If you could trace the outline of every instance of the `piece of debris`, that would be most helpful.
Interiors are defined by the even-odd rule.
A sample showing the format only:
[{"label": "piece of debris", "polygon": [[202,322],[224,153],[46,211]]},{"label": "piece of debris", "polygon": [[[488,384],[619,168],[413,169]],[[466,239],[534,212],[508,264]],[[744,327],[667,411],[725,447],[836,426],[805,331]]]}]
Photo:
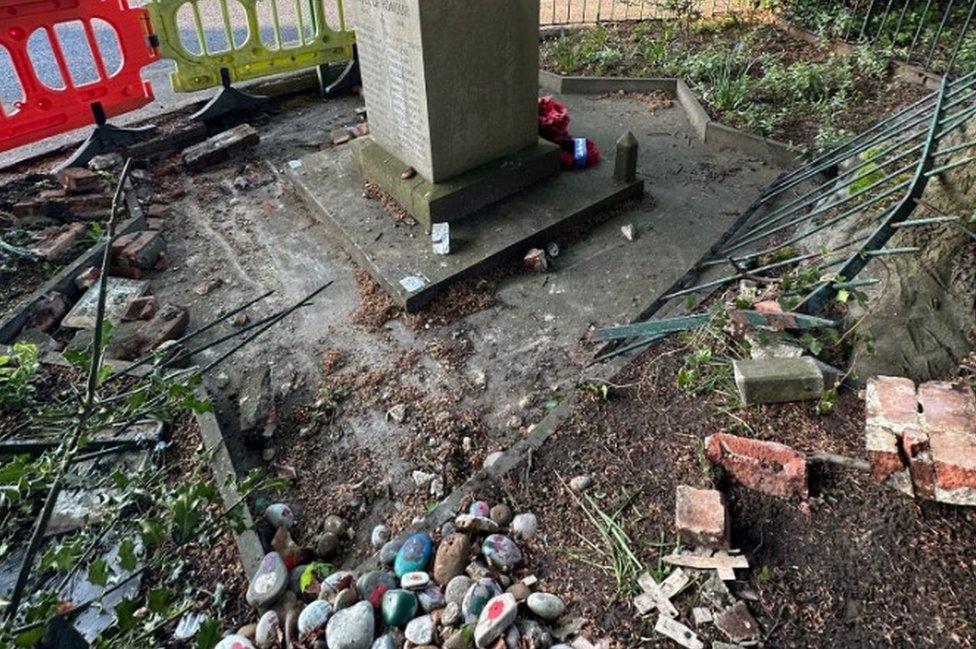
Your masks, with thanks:
[{"label": "piece of debris", "polygon": [[343,127],[343,128],[334,129],[331,133],[331,141],[333,146],[339,146],[347,143],[351,141],[353,137],[348,128]]},{"label": "piece of debris", "polygon": [[97,282],[100,276],[100,269],[94,266],[90,266],[79,273],[75,278],[74,282],[77,287],[83,291],[88,289]]},{"label": "piece of debris", "polygon": [[620,228],[622,234],[626,240],[632,242],[636,240],[637,234],[635,226],[632,223],[624,225]]},{"label": "piece of debris", "polygon": [[424,279],[418,276],[406,276],[399,281],[403,289],[409,293],[412,293],[420,290],[424,287],[426,283]]},{"label": "piece of debris", "polygon": [[277,414],[271,378],[271,369],[266,364],[245,371],[242,378],[238,398],[238,421],[240,433],[247,444],[253,448],[267,448],[272,443],[277,423]]},{"label": "piece of debris", "polygon": [[801,358],[804,353],[804,348],[791,337],[781,334],[774,334],[763,332],[750,332],[744,333],[744,338],[749,346],[751,359],[758,360],[776,358]]},{"label": "piece of debris", "polygon": [[431,231],[431,237],[434,254],[443,255],[450,255],[450,223],[433,223]]},{"label": "piece of debris", "polygon": [[673,640],[686,649],[704,649],[705,645],[693,631],[684,625],[664,615],[660,615],[655,626],[655,632],[663,635]]},{"label": "piece of debris", "polygon": [[662,615],[673,618],[678,617],[678,612],[670,600],[688,584],[690,580],[686,573],[678,567],[659,585],[647,572],[638,577],[638,584],[644,592],[633,599],[633,603],[641,615],[647,614],[656,608]]},{"label": "piece of debris", "polygon": [[549,265],[545,250],[533,248],[524,257],[523,262],[526,269],[535,272],[547,272],[549,268]]},{"label": "piece of debris", "polygon": [[113,241],[111,248],[114,266],[124,268],[137,268],[147,270],[153,269],[165,249],[165,241],[159,231],[146,230],[122,235]]},{"label": "piece of debris", "polygon": [[409,180],[413,178],[417,175],[417,171],[412,167],[408,167],[400,175],[401,179],[405,180]]},{"label": "piece of debris", "polygon": [[200,296],[205,296],[223,284],[223,280],[219,278],[216,278],[211,280],[197,284],[193,289],[196,294]]},{"label": "piece of debris", "polygon": [[155,296],[150,295],[137,298],[130,303],[129,308],[123,319],[125,321],[148,320],[152,318],[156,313],[158,304]]},{"label": "piece of debris", "polygon": [[[142,280],[135,280],[108,276],[106,283],[105,319],[115,325],[121,323],[134,300],[146,294],[149,289],[149,282]],[[63,320],[61,326],[77,329],[94,329],[99,295],[99,284],[95,283],[86,291]]]},{"label": "piece of debris", "polygon": [[257,130],[249,124],[242,124],[207,139],[184,150],[182,156],[185,165],[189,171],[198,171],[227,160],[242,150],[257,145],[260,141],[260,136]]},{"label": "piece of debris", "polygon": [[976,396],[969,385],[937,381],[922,383],[916,390],[912,380],[893,377],[876,377],[868,381],[866,393],[866,414],[865,439],[873,475],[878,479],[908,494],[949,504],[976,506]]},{"label": "piece of debris", "polygon": [[709,556],[686,553],[666,556],[661,560],[671,565],[702,570],[716,570],[719,577],[725,581],[731,581],[735,579],[734,569],[747,569],[749,565],[747,558],[742,555],[732,555],[725,552],[717,552]]},{"label": "piece of debris", "polygon": [[692,615],[695,626],[700,627],[712,622],[713,620],[713,616],[710,610],[705,607],[695,607],[692,611]]},{"label": "piece of debris", "polygon": [[735,382],[741,398],[746,405],[789,402],[820,399],[825,387],[824,373],[812,357],[803,358],[772,358],[741,360],[733,360]]},{"label": "piece of debris", "polygon": [[88,163],[89,170],[98,171],[106,171],[111,170],[122,165],[124,161],[121,155],[117,153],[110,153],[94,156]]},{"label": "piece of debris", "polygon": [[722,466],[733,478],[748,487],[768,494],[785,498],[799,498],[805,502],[808,496],[807,477],[807,465],[805,456],[786,445],[740,437],[723,433],[717,433],[706,438],[706,454],[711,461]]},{"label": "piece of debris", "polygon": [[97,190],[101,188],[104,183],[100,175],[94,171],[81,167],[65,167],[57,172],[57,179],[69,193],[83,193]]},{"label": "piece of debris", "polygon": [[758,639],[759,629],[757,622],[744,602],[738,601],[733,606],[714,614],[714,626],[727,636],[733,643],[753,642]]},{"label": "piece of debris", "polygon": [[67,258],[88,230],[87,224],[76,222],[64,226],[58,229],[50,236],[43,239],[31,248],[31,252],[47,260],[54,261]]},{"label": "piece of debris", "polygon": [[723,496],[720,491],[698,489],[680,484],[676,490],[676,501],[675,518],[677,531],[682,542],[692,547],[700,547],[712,549],[728,549],[728,518]]},{"label": "piece of debris", "polygon": [[388,410],[386,414],[386,418],[395,422],[401,424],[405,421],[407,412],[407,404],[397,404]]}]

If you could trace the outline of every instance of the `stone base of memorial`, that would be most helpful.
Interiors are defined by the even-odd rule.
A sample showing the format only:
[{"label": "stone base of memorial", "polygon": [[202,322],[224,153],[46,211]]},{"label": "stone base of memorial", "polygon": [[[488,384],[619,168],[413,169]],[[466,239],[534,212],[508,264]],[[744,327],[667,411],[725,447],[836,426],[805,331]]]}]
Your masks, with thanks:
[{"label": "stone base of memorial", "polygon": [[352,145],[356,162],[364,178],[370,180],[389,195],[429,231],[433,223],[456,221],[522,190],[554,176],[560,171],[560,148],[553,143],[540,139],[537,144],[483,165],[442,182],[432,183],[419,174],[403,179],[403,173],[408,166],[369,137],[354,140]]}]

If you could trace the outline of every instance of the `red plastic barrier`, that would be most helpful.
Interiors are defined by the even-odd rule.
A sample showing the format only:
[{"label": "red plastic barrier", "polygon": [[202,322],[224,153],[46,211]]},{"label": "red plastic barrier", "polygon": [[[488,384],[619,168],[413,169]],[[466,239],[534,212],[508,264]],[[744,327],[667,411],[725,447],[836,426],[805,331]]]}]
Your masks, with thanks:
[{"label": "red plastic barrier", "polygon": [[[153,101],[152,86],[141,79],[141,69],[157,60],[159,55],[151,43],[153,32],[145,9],[129,7],[128,0],[40,0],[28,1],[0,0],[0,58],[6,48],[25,98],[14,103],[14,110],[7,113],[0,104],[0,151],[31,143],[50,136],[94,123],[92,104],[100,104],[106,116],[110,117],[138,109]],[[55,29],[64,22],[82,27],[98,79],[76,85],[72,80],[68,61]],[[117,71],[108,71],[92,22],[99,19],[114,28],[122,64]],[[53,60],[33,60],[28,48],[29,38],[38,30],[44,30],[50,43],[49,55]],[[35,65],[59,71],[64,88],[52,88],[39,79]],[[32,57],[42,58],[36,47]]]}]

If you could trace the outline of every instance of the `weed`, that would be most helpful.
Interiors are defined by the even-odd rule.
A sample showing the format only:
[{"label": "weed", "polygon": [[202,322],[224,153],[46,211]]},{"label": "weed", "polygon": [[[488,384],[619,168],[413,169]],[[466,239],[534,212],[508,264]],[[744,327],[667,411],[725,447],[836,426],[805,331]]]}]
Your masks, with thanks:
[{"label": "weed", "polygon": [[19,342],[13,346],[12,353],[8,355],[0,355],[0,408],[25,408],[30,404],[35,390],[34,385],[39,365],[39,355],[36,345]]}]

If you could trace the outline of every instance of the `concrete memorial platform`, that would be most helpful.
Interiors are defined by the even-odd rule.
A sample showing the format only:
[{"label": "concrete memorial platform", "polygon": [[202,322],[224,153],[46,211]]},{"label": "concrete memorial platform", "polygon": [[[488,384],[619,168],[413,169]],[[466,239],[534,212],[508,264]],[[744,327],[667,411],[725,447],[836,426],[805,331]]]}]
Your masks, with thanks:
[{"label": "concrete memorial platform", "polygon": [[644,180],[618,181],[613,178],[613,165],[605,164],[590,170],[563,173],[482,210],[475,216],[450,225],[451,255],[434,254],[431,238],[419,227],[408,227],[394,220],[378,202],[363,199],[363,180],[350,146],[305,155],[288,173],[316,218],[325,224],[344,249],[386,289],[398,304],[414,313],[452,283],[522,257],[532,247],[544,246],[560,234],[579,226],[596,214],[628,199],[642,196],[644,189]]}]

